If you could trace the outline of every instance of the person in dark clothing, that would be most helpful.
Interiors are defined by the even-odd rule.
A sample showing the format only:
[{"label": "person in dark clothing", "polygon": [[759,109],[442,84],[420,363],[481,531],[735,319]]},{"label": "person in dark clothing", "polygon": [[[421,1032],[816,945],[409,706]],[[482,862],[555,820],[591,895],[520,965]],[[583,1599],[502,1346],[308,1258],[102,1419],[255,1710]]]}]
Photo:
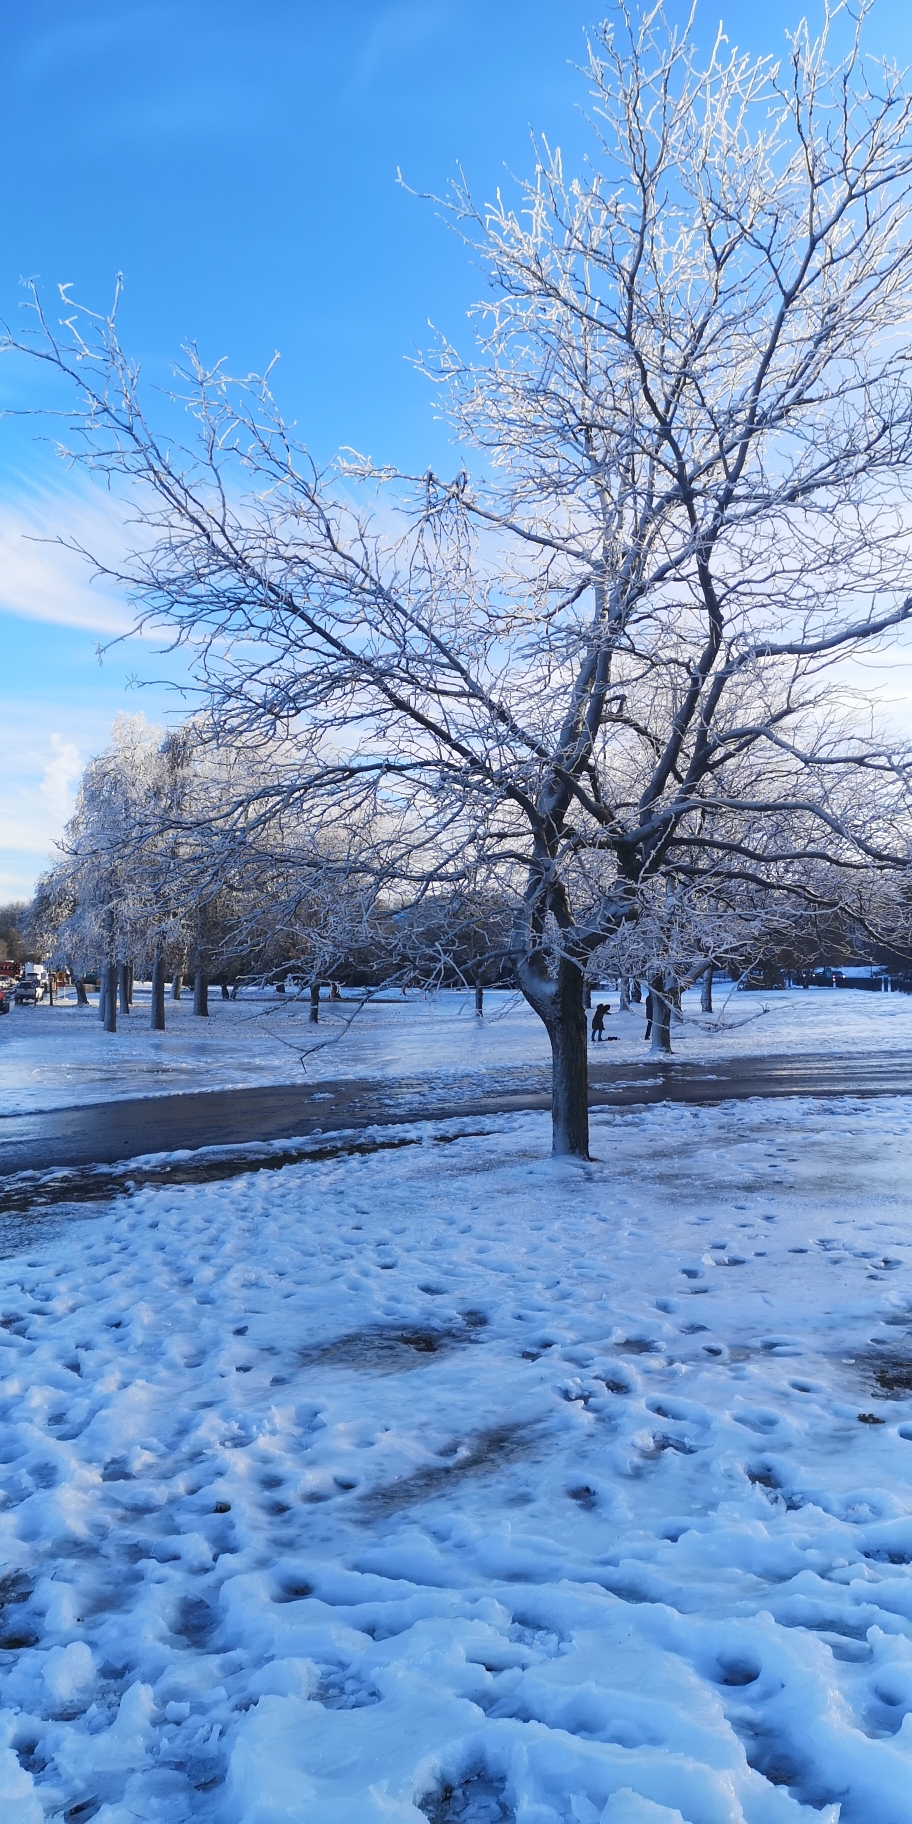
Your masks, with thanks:
[{"label": "person in dark clothing", "polygon": [[592,1042],[602,1041],[604,1036],[604,1021],[606,1014],[610,1014],[610,1003],[599,1003],[596,1007],[592,1018],[591,1033]]}]

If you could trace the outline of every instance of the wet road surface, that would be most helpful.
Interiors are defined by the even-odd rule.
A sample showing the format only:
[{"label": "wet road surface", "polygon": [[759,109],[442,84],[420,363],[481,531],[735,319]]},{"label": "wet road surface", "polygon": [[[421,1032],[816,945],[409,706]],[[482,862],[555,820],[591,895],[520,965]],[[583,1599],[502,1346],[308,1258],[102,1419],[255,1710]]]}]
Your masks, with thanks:
[{"label": "wet road surface", "polygon": [[[332,1083],[250,1087],[122,1100],[26,1114],[0,1115],[0,1176],[28,1170],[113,1164],[151,1153],[301,1138],[347,1130],[420,1120],[488,1116],[550,1107],[549,1072],[537,1066],[427,1083],[419,1078],[342,1080]],[[871,1097],[912,1094],[912,1051],[728,1059],[712,1065],[675,1060],[611,1064],[590,1060],[590,1107],[624,1107],[668,1101],[699,1105],[756,1096]]]}]

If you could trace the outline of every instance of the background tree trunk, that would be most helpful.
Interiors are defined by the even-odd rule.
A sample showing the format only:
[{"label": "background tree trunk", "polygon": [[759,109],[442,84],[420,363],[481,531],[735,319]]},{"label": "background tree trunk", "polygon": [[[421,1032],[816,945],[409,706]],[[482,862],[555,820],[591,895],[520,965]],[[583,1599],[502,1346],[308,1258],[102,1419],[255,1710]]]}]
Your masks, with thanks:
[{"label": "background tree trunk", "polygon": [[230,997],[228,985],[226,980],[223,978],[220,984],[221,999],[224,1001],[228,1001]]},{"label": "background tree trunk", "polygon": [[713,966],[708,965],[703,975],[701,985],[701,1012],[706,1013],[713,1013],[712,991],[713,983]]},{"label": "background tree trunk", "polygon": [[117,1032],[117,997],[118,975],[117,964],[111,963],[106,966],[104,973],[104,1031],[111,1033]]},{"label": "background tree trunk", "polygon": [[659,974],[651,979],[648,998],[649,1020],[651,1031],[651,1051],[661,1053],[670,1054],[672,1049],[670,1035],[671,1011],[671,991],[666,989],[664,974]]},{"label": "background tree trunk", "polygon": [[619,986],[619,1012],[629,1011],[630,1003],[628,978],[621,976]]},{"label": "background tree trunk", "polygon": [[99,991],[98,1014],[99,1020],[104,1024],[107,975],[106,968],[103,966],[99,973]]},{"label": "background tree trunk", "polygon": [[193,1009],[194,1015],[201,1017],[208,1017],[208,979],[203,969],[197,968],[194,975],[194,990]]},{"label": "background tree trunk", "polygon": [[150,1024],[151,1029],[155,1031],[165,1031],[165,968],[163,956],[159,952],[153,961]]},{"label": "background tree trunk", "polygon": [[482,1018],[483,1016],[484,986],[482,976],[478,975],[476,978],[474,992],[474,1009],[477,1017]]},{"label": "background tree trunk", "polygon": [[310,983],[310,999],[309,1022],[318,1024],[319,1018],[320,988],[320,981]]},{"label": "background tree trunk", "polygon": [[129,965],[125,963],[120,963],[117,970],[119,1001],[121,1014],[129,1014],[130,1008]]},{"label": "background tree trunk", "polygon": [[183,982],[183,975],[181,971],[175,971],[172,980],[172,988],[171,990],[172,1000],[176,1001],[180,1001]]},{"label": "background tree trunk", "polygon": [[79,977],[75,980],[76,995],[77,999],[77,1006],[88,1006],[89,1002],[84,980],[83,978]]}]

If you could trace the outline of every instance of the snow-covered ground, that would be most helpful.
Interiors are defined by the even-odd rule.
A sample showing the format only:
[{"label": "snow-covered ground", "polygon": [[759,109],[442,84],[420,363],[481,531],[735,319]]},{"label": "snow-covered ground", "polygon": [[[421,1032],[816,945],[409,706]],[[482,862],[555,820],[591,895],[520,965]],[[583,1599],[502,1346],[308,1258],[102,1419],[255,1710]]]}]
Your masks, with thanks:
[{"label": "snow-covered ground", "polygon": [[[15,1113],[134,1096],[270,1083],[404,1076],[431,1077],[443,1087],[448,1078],[472,1075],[497,1086],[505,1071],[549,1063],[548,1041],[541,1022],[517,995],[488,993],[484,1021],[475,1018],[471,996],[448,992],[365,1004],[324,1005],[317,1029],[308,1023],[306,1004],[270,994],[227,1003],[212,995],[208,1020],[193,1016],[191,997],[167,1004],[168,1029],[163,1035],[149,1032],[147,987],[112,1036],[102,1031],[95,1009],[77,1010],[73,1001],[60,1007],[19,1007],[0,1021],[0,1111]],[[912,996],[875,994],[851,990],[798,990],[767,994],[737,994],[717,988],[715,1023],[700,1016],[698,990],[684,996],[685,1022],[673,1030],[674,1055],[684,1060],[712,1061],[731,1056],[912,1047]],[[608,993],[612,1011],[605,1030],[612,1040],[592,1048],[593,1058],[619,1063],[649,1056],[643,1041],[645,1010],[640,1006],[618,1015],[616,994]]]},{"label": "snow-covered ground", "polygon": [[[546,1116],[378,1130],[386,1151],[348,1153],[209,1185],[145,1189],[87,1218],[37,1217],[0,1270],[0,1456],[3,1466],[0,1805],[3,1824],[215,1820],[223,1824],[789,1824],[909,1824],[912,1807],[912,1249],[909,1209],[912,1103],[844,1100],[603,1111],[594,1116],[594,1165],[549,1161]],[[861,1023],[904,1035],[912,1008],[904,998],[805,995],[783,1023],[796,1047],[826,1000],[848,1044]]]}]

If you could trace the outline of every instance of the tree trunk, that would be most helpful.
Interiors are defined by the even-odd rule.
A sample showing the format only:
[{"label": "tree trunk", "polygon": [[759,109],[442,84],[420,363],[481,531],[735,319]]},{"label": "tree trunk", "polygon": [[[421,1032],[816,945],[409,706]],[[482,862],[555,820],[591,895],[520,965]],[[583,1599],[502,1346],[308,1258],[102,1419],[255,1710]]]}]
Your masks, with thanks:
[{"label": "tree trunk", "polygon": [[120,1010],[121,1014],[128,1014],[130,1010],[129,967],[127,963],[120,963],[117,970]]},{"label": "tree trunk", "polygon": [[193,1010],[195,1016],[208,1017],[208,978],[202,969],[197,968],[194,975],[194,989]]},{"label": "tree trunk", "polygon": [[111,1033],[117,1032],[117,999],[118,971],[116,963],[107,964],[104,974],[104,1031]]},{"label": "tree trunk", "polygon": [[128,966],[128,1005],[132,1009],[134,997],[135,973],[135,964],[131,961]]},{"label": "tree trunk", "polygon": [[701,986],[701,1012],[706,1013],[713,1013],[712,989],[713,985],[713,968],[710,964],[703,974]]},{"label": "tree trunk", "polygon": [[630,1003],[628,978],[623,976],[620,978],[619,991],[619,1012],[629,1011]]},{"label": "tree trunk", "polygon": [[230,997],[228,985],[226,980],[223,978],[220,984],[221,999],[224,1001],[228,1001]]},{"label": "tree trunk", "polygon": [[587,1025],[584,1004],[584,980],[582,970],[571,962],[561,958],[550,1015],[546,1021],[552,1052],[552,1151],[555,1156],[589,1157]]},{"label": "tree trunk", "polygon": [[651,1051],[659,1053],[670,1054],[672,1049],[670,1035],[671,1011],[671,994],[665,987],[665,979],[663,974],[658,974],[650,980],[648,1000],[649,1014],[649,1023],[651,1034]]},{"label": "tree trunk", "polygon": [[592,988],[590,983],[586,981],[584,989],[584,1008],[589,1011],[592,1006]]},{"label": "tree trunk", "polygon": [[642,1000],[642,990],[640,982],[638,978],[632,978],[630,985],[630,999],[632,1003],[641,1004]]},{"label": "tree trunk", "polygon": [[83,1007],[89,1005],[84,979],[78,976],[75,981],[76,994],[77,1000],[77,1006]]},{"label": "tree trunk", "polygon": [[483,1016],[484,987],[482,978],[480,976],[476,978],[474,992],[474,1001],[475,1013],[477,1017],[482,1018]]},{"label": "tree trunk", "polygon": [[320,983],[317,981],[310,984],[310,1002],[309,1019],[310,1023],[319,1023]]},{"label": "tree trunk", "polygon": [[161,954],[157,954],[153,962],[150,1022],[151,1031],[165,1031],[165,971],[164,960]]},{"label": "tree trunk", "polygon": [[181,971],[176,971],[173,976],[172,981],[171,995],[173,1001],[180,1001],[183,982],[183,975]]},{"label": "tree trunk", "polygon": [[106,986],[107,978],[106,968],[102,967],[99,973],[99,991],[98,1014],[99,1020],[104,1024],[105,1014]]}]

